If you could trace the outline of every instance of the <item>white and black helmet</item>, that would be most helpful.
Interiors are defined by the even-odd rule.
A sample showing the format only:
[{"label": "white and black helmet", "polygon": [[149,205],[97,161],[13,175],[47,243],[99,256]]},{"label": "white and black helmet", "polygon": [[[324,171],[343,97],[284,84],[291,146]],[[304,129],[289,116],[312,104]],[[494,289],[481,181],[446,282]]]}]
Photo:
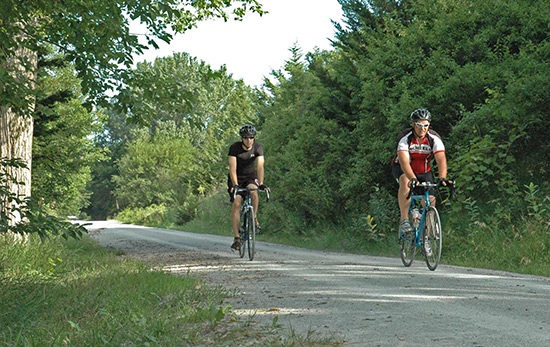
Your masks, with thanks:
[{"label": "white and black helmet", "polygon": [[432,117],[429,111],[426,109],[424,109],[420,108],[415,110],[411,113],[410,117],[412,121],[421,120],[426,120],[431,121],[432,119]]},{"label": "white and black helmet", "polygon": [[256,129],[253,125],[247,124],[240,128],[239,133],[241,137],[248,136],[256,136],[257,132]]}]

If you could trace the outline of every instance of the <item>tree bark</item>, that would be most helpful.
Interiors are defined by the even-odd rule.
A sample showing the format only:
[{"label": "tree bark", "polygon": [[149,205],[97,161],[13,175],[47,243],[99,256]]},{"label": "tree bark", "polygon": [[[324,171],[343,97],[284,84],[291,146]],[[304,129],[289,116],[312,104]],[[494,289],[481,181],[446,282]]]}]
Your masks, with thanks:
[{"label": "tree bark", "polygon": [[[31,177],[32,155],[33,120],[31,116],[21,116],[16,114],[8,107],[4,106],[0,106],[0,157],[7,157],[8,159],[17,158],[21,159],[28,167],[17,169],[7,168],[10,175],[14,177],[16,182],[11,187],[11,191],[22,197],[27,197],[31,195]],[[22,184],[17,184],[17,182],[22,182]]]},{"label": "tree bark", "polygon": [[[16,179],[9,182],[10,191],[21,198],[30,197],[31,193],[32,142],[33,136],[33,120],[32,115],[35,108],[35,96],[30,92],[24,99],[25,109],[25,114],[16,114],[10,106],[6,105],[0,105],[0,157],[5,157],[9,159],[18,158],[22,160],[27,166],[27,168],[6,168],[9,174]],[[36,83],[37,53],[21,46],[15,52],[13,56],[9,57],[5,62],[1,63],[10,73],[11,77],[18,81],[30,91],[34,90]],[[12,225],[20,220],[20,216],[14,215],[11,221]],[[23,65],[23,61],[28,62]]]}]

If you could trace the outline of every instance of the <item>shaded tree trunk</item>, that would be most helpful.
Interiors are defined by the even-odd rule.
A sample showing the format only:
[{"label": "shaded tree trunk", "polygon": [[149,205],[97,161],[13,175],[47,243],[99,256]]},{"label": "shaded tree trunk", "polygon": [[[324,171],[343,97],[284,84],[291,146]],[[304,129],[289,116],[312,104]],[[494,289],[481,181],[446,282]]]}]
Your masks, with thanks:
[{"label": "shaded tree trunk", "polygon": [[31,176],[32,152],[33,120],[31,116],[21,116],[14,113],[10,107],[0,106],[0,157],[14,158],[18,158],[27,164],[27,168],[15,169],[7,168],[13,171],[9,172],[16,182],[22,182],[22,184],[13,184],[11,191],[22,197],[30,196],[31,192]]},{"label": "shaded tree trunk", "polygon": [[[13,108],[8,105],[0,105],[0,157],[4,157],[9,159],[18,158],[22,160],[27,166],[27,168],[6,168],[7,172],[15,179],[8,182],[11,192],[17,195],[21,198],[30,197],[31,193],[32,142],[33,134],[33,120],[32,116],[35,106],[35,97],[32,92],[35,86],[37,59],[37,54],[29,49],[23,48],[19,48],[5,62],[1,63],[10,74],[12,78],[20,83],[29,92],[23,100],[24,108],[21,114],[15,112]],[[14,215],[11,221],[12,225],[20,220],[20,216]]]}]

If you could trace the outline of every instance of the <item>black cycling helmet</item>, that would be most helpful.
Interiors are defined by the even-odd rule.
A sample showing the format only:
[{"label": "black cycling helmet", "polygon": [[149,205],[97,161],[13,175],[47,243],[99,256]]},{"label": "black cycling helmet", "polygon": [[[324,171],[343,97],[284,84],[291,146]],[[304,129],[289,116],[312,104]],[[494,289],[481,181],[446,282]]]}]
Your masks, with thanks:
[{"label": "black cycling helmet", "polygon": [[426,120],[431,121],[432,119],[432,117],[429,111],[426,109],[424,109],[420,108],[415,110],[411,113],[410,117],[412,121],[421,120]]},{"label": "black cycling helmet", "polygon": [[248,136],[256,136],[257,130],[256,132],[256,128],[252,125],[248,124],[243,126],[242,126],[239,131],[239,133],[241,137]]}]

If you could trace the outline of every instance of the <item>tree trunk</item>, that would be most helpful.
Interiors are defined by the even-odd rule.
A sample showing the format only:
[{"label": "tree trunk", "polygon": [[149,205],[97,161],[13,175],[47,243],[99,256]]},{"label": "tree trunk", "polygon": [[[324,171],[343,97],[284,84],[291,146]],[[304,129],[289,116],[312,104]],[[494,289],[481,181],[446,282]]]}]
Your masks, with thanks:
[{"label": "tree trunk", "polygon": [[[16,179],[8,183],[11,192],[22,198],[31,196],[31,176],[32,154],[33,124],[32,114],[35,107],[35,98],[33,93],[29,93],[24,99],[25,109],[25,114],[16,114],[11,107],[4,105],[0,105],[0,157],[5,157],[9,159],[18,158],[22,160],[27,166],[27,168],[7,168],[9,174],[10,174]],[[37,59],[37,53],[22,47],[15,51],[15,54],[7,59],[3,64],[7,71],[10,71],[11,77],[21,83],[29,91],[34,90],[35,86]],[[10,224],[12,225],[19,221],[21,217],[16,215],[11,218]]]},{"label": "tree trunk", "polygon": [[[27,166],[27,168],[16,169],[12,169],[8,172],[17,181],[11,186],[11,191],[22,197],[30,196],[31,192],[31,176],[32,154],[33,120],[31,116],[21,116],[16,114],[8,107],[4,106],[0,106],[0,157],[15,158],[21,159]],[[15,184],[20,181],[24,184]]]}]

